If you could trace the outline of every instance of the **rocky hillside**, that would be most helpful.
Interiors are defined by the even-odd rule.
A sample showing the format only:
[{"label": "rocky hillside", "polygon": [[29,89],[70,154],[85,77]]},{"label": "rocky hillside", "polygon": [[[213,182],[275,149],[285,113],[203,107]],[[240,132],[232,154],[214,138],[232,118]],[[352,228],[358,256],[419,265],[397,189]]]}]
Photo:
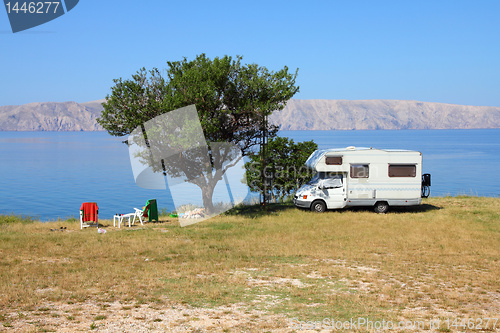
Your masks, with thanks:
[{"label": "rocky hillside", "polygon": [[425,102],[397,100],[361,100],[357,101],[345,100],[290,100],[284,110],[273,114],[270,119],[273,123],[280,124],[283,130],[355,130],[376,129],[461,129],[484,128],[500,128],[500,107],[470,106]]},{"label": "rocky hillside", "polygon": [[[500,128],[500,107],[474,106],[467,106],[427,102],[392,100],[362,100],[358,101],[342,100],[290,100],[284,110],[275,113],[270,117],[270,121],[281,126],[282,130],[322,130],[405,129],[460,129],[483,128]],[[68,102],[58,103],[54,102],[32,103],[19,106],[0,106],[0,130],[7,131],[97,131],[103,129],[95,122],[102,110],[102,104],[103,100],[84,103]]]},{"label": "rocky hillside", "polygon": [[0,130],[5,131],[95,131],[104,130],[95,121],[100,115],[103,108],[101,104],[105,100],[99,100],[85,103],[67,102],[41,102],[33,103],[17,106],[4,106],[0,107]]}]

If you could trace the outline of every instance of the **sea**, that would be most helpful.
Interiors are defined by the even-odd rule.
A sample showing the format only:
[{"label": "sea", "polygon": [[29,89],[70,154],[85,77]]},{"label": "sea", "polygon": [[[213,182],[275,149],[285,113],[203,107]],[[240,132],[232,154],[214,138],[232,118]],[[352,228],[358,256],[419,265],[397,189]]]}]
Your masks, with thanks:
[{"label": "sea", "polygon": [[[97,202],[99,207],[99,217],[109,219],[116,213],[130,213],[135,208],[142,208],[148,199],[157,199],[159,208],[168,211],[176,209],[171,195],[173,190],[152,190],[139,187],[134,180],[127,145],[122,142],[125,138],[112,137],[106,132],[0,132],[0,214],[11,214],[31,216],[42,221],[52,221],[73,217],[78,218],[82,202]],[[279,135],[291,138],[296,142],[312,140],[318,144],[319,149],[342,148],[349,146],[389,149],[404,149],[420,151],[423,155],[423,173],[430,173],[432,177],[431,196],[453,196],[462,195],[496,197],[500,196],[500,129],[473,129],[469,130],[394,130],[308,131],[280,131]],[[242,191],[249,198],[253,197],[244,187]]]}]

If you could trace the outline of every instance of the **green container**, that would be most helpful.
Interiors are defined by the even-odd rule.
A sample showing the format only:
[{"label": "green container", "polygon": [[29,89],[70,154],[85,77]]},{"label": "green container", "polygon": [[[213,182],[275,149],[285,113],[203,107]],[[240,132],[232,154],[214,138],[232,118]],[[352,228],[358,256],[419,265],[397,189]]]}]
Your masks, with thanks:
[{"label": "green container", "polygon": [[149,222],[152,222],[154,220],[159,221],[158,218],[158,212],[157,203],[156,199],[151,199],[147,201],[145,210],[147,210],[147,214],[148,216]]}]

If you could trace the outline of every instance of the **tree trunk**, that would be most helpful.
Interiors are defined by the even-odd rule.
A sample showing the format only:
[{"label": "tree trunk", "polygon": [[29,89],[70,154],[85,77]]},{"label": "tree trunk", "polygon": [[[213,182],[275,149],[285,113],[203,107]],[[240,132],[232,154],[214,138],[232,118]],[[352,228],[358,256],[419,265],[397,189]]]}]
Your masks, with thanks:
[{"label": "tree trunk", "polygon": [[210,183],[208,185],[201,187],[202,193],[202,195],[203,205],[205,209],[205,213],[208,215],[214,214],[216,212],[215,211],[212,200],[213,194],[215,187],[216,186],[211,186]]}]

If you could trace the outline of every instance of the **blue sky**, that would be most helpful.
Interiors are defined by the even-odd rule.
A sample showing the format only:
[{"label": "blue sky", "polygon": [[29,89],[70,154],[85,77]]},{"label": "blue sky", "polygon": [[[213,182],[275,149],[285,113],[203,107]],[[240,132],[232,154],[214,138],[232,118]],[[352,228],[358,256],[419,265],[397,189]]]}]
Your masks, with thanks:
[{"label": "blue sky", "polygon": [[45,101],[71,101],[84,102],[103,98],[108,94],[115,78],[128,78],[142,67],[164,69],[167,60],[191,59],[203,52],[210,57],[241,54],[245,63],[257,63],[275,71],[286,65],[293,70],[299,68],[298,82],[301,91],[294,98],[307,99],[398,99],[473,105],[500,106],[500,0],[465,1],[271,1],[183,1],[151,0],[145,1],[101,0],[80,0],[79,4],[70,12],[46,24],[15,34],[11,31],[5,7],[0,8],[0,105],[13,105]]}]

